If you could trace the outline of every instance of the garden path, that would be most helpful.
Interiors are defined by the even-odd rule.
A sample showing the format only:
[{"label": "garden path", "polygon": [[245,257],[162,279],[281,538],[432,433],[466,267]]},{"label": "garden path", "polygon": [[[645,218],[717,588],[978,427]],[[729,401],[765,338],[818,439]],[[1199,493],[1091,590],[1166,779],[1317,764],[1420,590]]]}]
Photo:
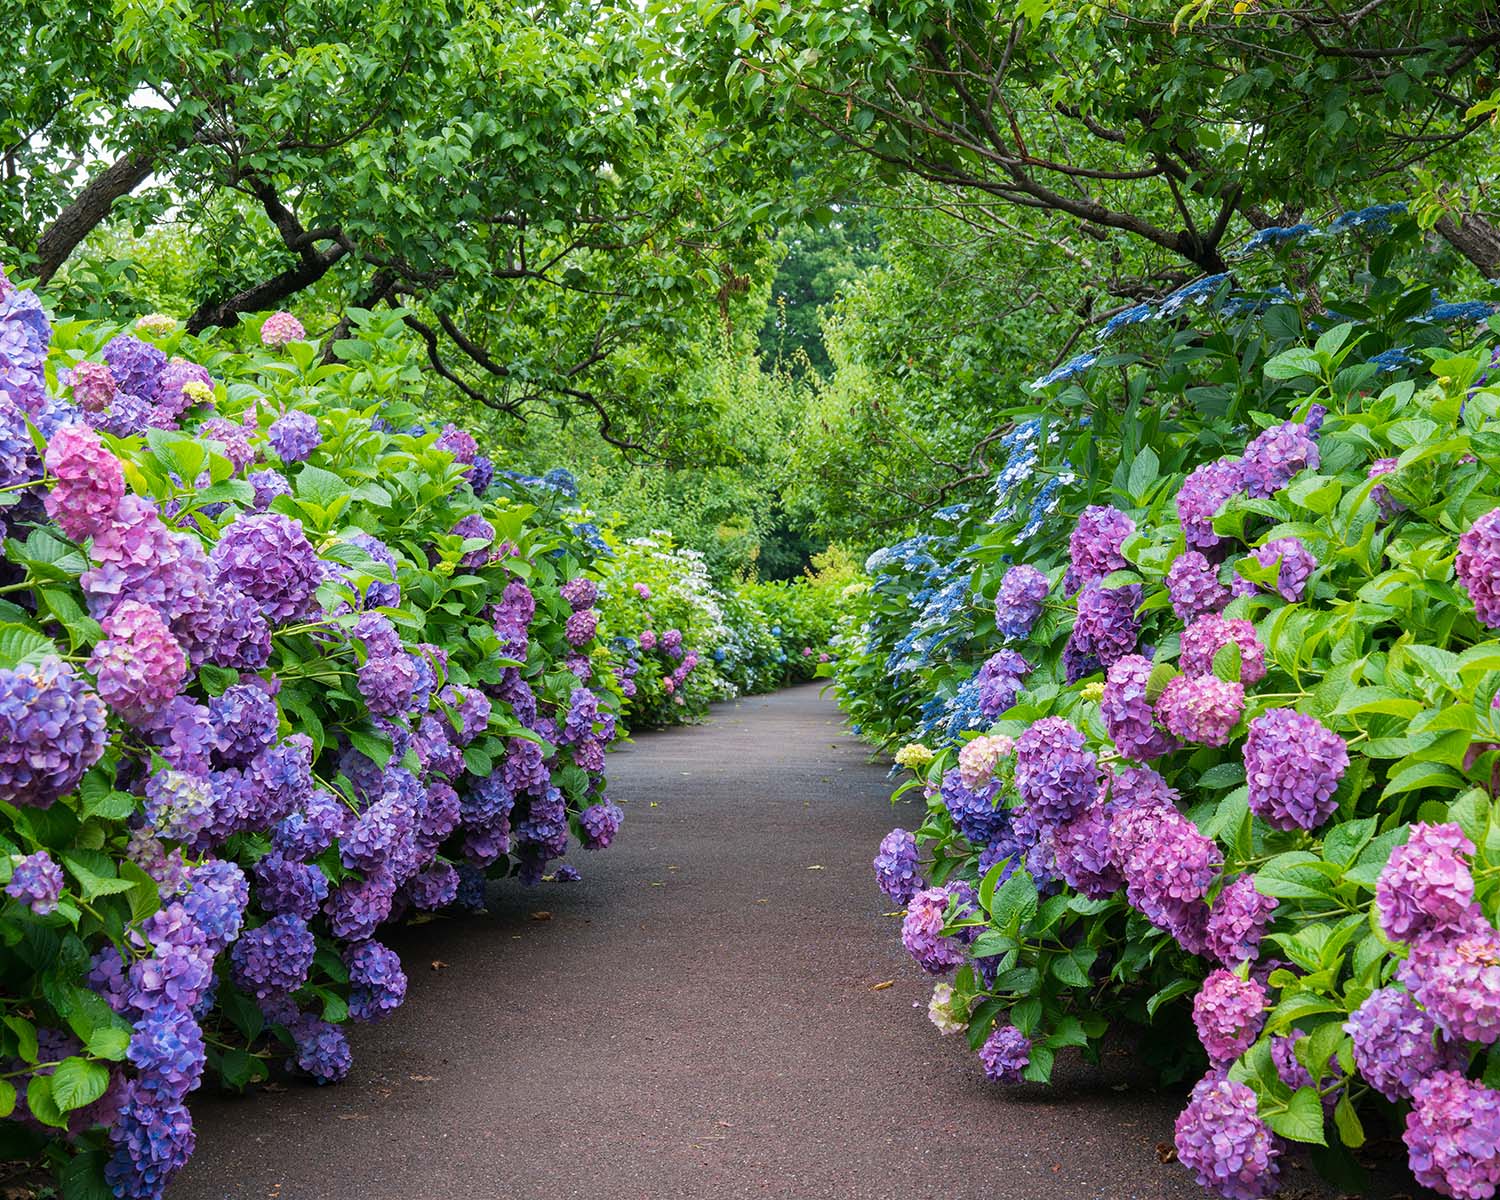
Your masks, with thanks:
[{"label": "garden path", "polygon": [[246,1099],[209,1094],[197,1098],[198,1152],[169,1193],[171,1200],[517,1200],[783,1197],[859,1200],[1202,1197],[1185,1170],[1157,1159],[1183,1097],[1133,1087],[1123,1057],[1099,1071],[1062,1063],[1054,1090],[990,1086],[960,1038],[940,1039],[923,1012],[932,985],[909,960],[869,870],[876,842],[892,826],[921,820],[910,801],[890,812],[886,774],[842,728],[837,708],[808,686],[719,706],[707,724],[644,736],[610,757],[611,793],[627,810],[621,840],[603,854],[574,853],[583,882],[497,889],[489,915],[432,922],[392,937],[412,981],[407,1003],[383,1024],[354,1030],[354,1069],[343,1085],[322,1089],[296,1082]]}]

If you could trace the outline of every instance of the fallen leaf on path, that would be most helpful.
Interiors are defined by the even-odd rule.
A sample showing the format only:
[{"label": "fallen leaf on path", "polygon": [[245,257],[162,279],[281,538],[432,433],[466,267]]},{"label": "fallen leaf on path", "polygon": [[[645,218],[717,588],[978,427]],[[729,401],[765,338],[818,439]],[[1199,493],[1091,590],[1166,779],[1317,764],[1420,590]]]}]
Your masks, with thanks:
[{"label": "fallen leaf on path", "polygon": [[531,913],[531,919],[535,921],[548,921],[552,919],[552,912],[544,910],[540,910]]},{"label": "fallen leaf on path", "polygon": [[870,990],[875,991],[881,991],[891,988],[894,984],[895,980],[887,980],[871,986]]},{"label": "fallen leaf on path", "polygon": [[755,901],[756,903],[761,904],[765,904],[769,902],[768,898],[760,898]]},{"label": "fallen leaf on path", "polygon": [[409,1080],[417,1082],[429,1082],[436,1081],[437,1077],[429,1075],[410,1075]]},{"label": "fallen leaf on path", "polygon": [[820,871],[825,869],[824,866],[815,864],[808,867],[805,869],[812,871]]},{"label": "fallen leaf on path", "polygon": [[1156,1144],[1155,1149],[1159,1162],[1165,1164],[1177,1161],[1177,1152],[1174,1146],[1165,1142],[1160,1142]]},{"label": "fallen leaf on path", "polygon": [[338,1119],[347,1121],[360,1120],[360,1121],[369,1119],[367,1114],[339,1114]]},{"label": "fallen leaf on path", "polygon": [[438,971],[446,968],[449,964],[441,960],[433,960],[431,963],[431,969],[434,971]]}]

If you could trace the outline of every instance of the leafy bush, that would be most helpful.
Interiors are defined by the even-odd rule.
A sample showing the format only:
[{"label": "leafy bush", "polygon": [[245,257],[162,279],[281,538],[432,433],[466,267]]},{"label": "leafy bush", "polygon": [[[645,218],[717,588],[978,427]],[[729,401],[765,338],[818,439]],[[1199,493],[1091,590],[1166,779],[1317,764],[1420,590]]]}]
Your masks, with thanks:
[{"label": "leafy bush", "polygon": [[244,354],[182,336],[165,317],[118,325],[49,321],[36,297],[0,284],[0,490],[7,539],[0,592],[0,953],[0,1057],[12,1062],[0,1080],[8,1156],[45,1155],[71,1195],[159,1196],[194,1146],[185,1098],[209,1068],[232,1088],[260,1079],[281,1059],[321,1081],[338,1080],[350,1066],[344,1021],[377,1019],[400,1003],[407,985],[397,957],[372,937],[407,912],[483,905],[485,876],[538,881],[570,843],[606,847],[621,816],[604,795],[604,755],[615,717],[585,685],[604,656],[594,633],[590,541],[529,503],[489,492],[489,463],[462,429],[423,430],[406,399],[422,375],[388,318],[371,318],[346,345],[352,365],[324,365],[294,318],[276,313],[259,327],[263,346]]},{"label": "leafy bush", "polygon": [[[1500,897],[1489,877],[1500,850],[1497,786],[1500,561],[1497,414],[1487,304],[1448,305],[1366,274],[1362,307],[1325,296],[1348,320],[1324,329],[1313,346],[1285,344],[1267,311],[1246,338],[1224,334],[1222,289],[1206,330],[1171,329],[1161,359],[1101,354],[1043,382],[1085,400],[1108,385],[1133,397],[1123,425],[1097,406],[1090,444],[1043,421],[1017,440],[997,486],[1003,505],[985,532],[932,537],[875,557],[873,586],[851,605],[868,622],[861,644],[839,666],[839,685],[856,717],[888,744],[906,724],[924,737],[896,754],[929,799],[921,829],[891,832],[874,864],[883,889],[907,907],[902,939],[927,971],[957,974],[935,992],[931,1016],[943,1031],[965,1031],[991,1078],[1046,1080],[1063,1046],[1094,1054],[1111,1023],[1193,1022],[1201,1046],[1161,1065],[1170,1072],[1208,1068],[1177,1125],[1177,1154],[1204,1185],[1230,1198],[1270,1194],[1286,1140],[1309,1144],[1326,1172],[1352,1182],[1368,1122],[1401,1121],[1417,1181],[1455,1196],[1493,1195],[1500,1169],[1492,1141],[1465,1136],[1495,1121]],[[1008,490],[1049,460],[1075,517],[1060,531],[1039,491],[1016,506]],[[1203,386],[1252,430],[1192,418]],[[881,654],[914,657],[893,685],[871,685]],[[900,602],[924,605],[909,644],[894,636]]]}]

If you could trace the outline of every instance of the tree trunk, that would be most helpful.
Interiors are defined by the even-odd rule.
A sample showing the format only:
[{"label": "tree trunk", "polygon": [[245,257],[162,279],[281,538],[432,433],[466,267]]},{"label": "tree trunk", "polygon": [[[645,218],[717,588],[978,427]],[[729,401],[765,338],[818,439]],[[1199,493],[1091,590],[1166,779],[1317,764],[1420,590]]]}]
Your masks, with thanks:
[{"label": "tree trunk", "polygon": [[92,178],[79,194],[38,239],[37,253],[40,261],[38,275],[41,284],[46,284],[88,234],[107,218],[114,202],[130,193],[149,177],[157,160],[157,150],[141,149],[126,155]]},{"label": "tree trunk", "polygon": [[1475,214],[1462,215],[1461,223],[1446,215],[1437,220],[1435,229],[1487,279],[1500,275],[1500,230],[1486,219]]},{"label": "tree trunk", "polygon": [[323,253],[275,276],[220,301],[206,301],[188,318],[186,332],[196,335],[211,326],[230,327],[238,323],[240,314],[272,307],[321,279],[347,253],[342,245],[335,245]]}]

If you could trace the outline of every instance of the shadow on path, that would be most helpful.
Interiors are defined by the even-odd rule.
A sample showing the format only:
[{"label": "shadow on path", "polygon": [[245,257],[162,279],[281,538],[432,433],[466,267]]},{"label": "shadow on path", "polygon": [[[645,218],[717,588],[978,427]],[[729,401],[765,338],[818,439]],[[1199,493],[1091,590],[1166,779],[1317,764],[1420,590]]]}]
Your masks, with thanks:
[{"label": "shadow on path", "polygon": [[354,1028],[354,1069],[345,1084],[323,1089],[299,1083],[244,1099],[210,1093],[197,1098],[198,1153],[169,1193],[171,1200],[413,1200],[429,1197],[512,1200],[786,1197],[850,1200],[1047,1200],[1202,1197],[1184,1169],[1157,1159],[1183,1097],[1107,1087],[1096,1073],[1063,1067],[1055,1090],[990,1086],[960,1038],[940,1039],[924,1014],[931,986],[906,956],[868,866],[878,840],[894,823],[914,827],[921,815],[910,803],[890,811],[885,772],[845,733],[836,707],[808,686],[719,706],[706,725],[644,736],[610,757],[611,794],[627,811],[620,840],[604,853],[572,852],[582,883],[500,887],[490,913],[391,933],[411,981],[408,1002],[381,1026]]}]

